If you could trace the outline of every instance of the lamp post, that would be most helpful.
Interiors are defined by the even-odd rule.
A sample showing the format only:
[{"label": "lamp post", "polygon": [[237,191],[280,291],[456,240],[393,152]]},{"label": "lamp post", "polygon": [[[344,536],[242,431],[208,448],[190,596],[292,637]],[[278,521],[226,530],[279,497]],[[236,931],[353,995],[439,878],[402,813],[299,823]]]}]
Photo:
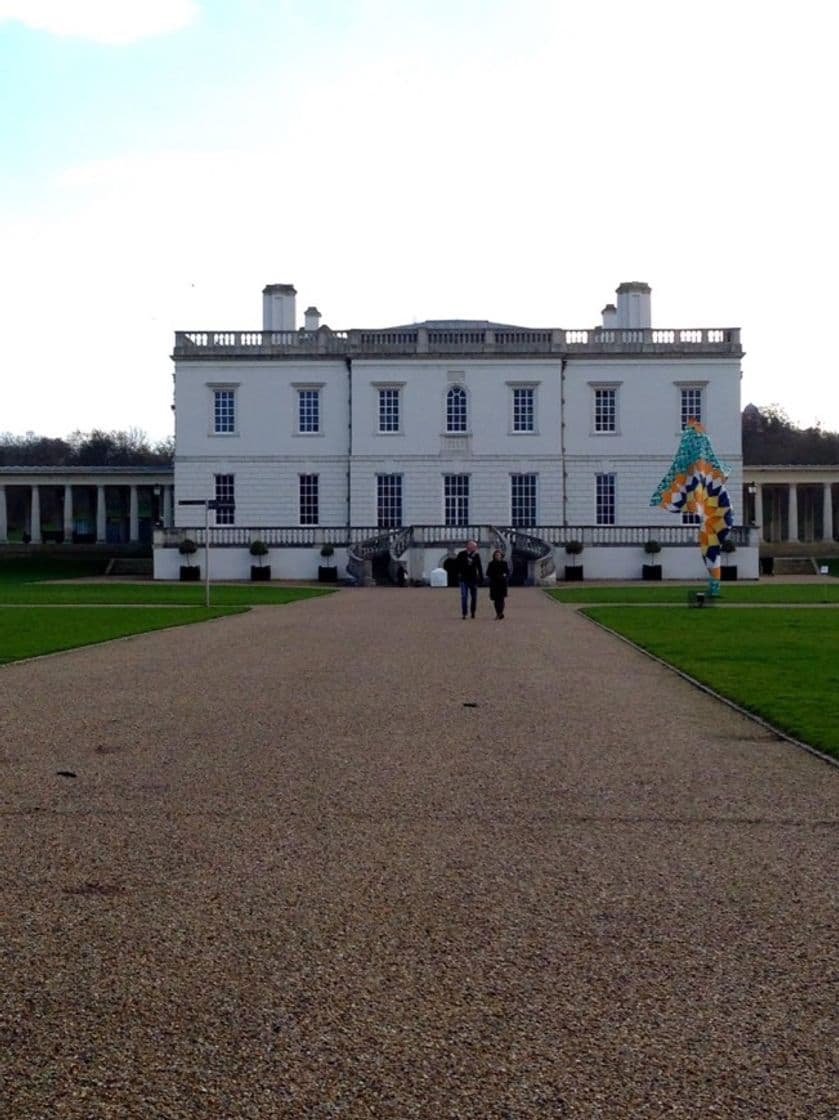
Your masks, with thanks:
[{"label": "lamp post", "polygon": [[205,607],[210,608],[210,511],[224,510],[232,512],[235,508],[235,502],[223,502],[216,499],[180,499],[178,505],[203,506],[205,510]]}]

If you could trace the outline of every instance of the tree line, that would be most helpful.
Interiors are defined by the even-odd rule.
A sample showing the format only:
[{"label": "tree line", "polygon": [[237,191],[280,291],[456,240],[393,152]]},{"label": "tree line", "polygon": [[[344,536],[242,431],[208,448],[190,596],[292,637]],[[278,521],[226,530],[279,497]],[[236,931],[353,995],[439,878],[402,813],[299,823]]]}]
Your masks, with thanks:
[{"label": "tree line", "polygon": [[89,467],[128,466],[172,466],[174,459],[174,436],[151,444],[145,433],[138,429],[123,431],[106,431],[95,429],[88,433],[77,431],[65,439],[42,436],[30,431],[21,437],[8,432],[0,434],[0,466]]},{"label": "tree line", "polygon": [[777,405],[761,406],[748,405],[742,413],[742,441],[744,465],[812,465],[839,464],[839,433],[824,431],[819,424],[803,429],[793,423],[782,408]]}]

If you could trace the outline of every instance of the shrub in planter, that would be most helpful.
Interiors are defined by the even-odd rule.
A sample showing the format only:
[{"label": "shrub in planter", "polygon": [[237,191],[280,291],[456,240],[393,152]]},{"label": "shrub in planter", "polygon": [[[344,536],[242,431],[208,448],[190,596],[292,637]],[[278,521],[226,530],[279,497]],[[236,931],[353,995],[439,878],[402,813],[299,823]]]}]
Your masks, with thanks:
[{"label": "shrub in planter", "polygon": [[325,562],[318,567],[318,576],[319,582],[337,582],[338,571],[337,566],[329,563],[334,554],[334,549],[332,545],[327,543],[322,546],[320,553],[321,557]]},{"label": "shrub in planter", "polygon": [[249,549],[250,554],[258,559],[258,566],[251,565],[251,580],[256,581],[269,581],[271,578],[271,566],[263,564],[262,558],[269,553],[269,547],[262,541],[258,539],[251,542]]},{"label": "shrub in planter", "polygon": [[738,570],[736,564],[730,564],[727,558],[736,551],[736,545],[730,539],[726,539],[721,545],[721,551],[723,555],[723,562],[721,568],[721,580],[728,581],[735,581],[738,577]]},{"label": "shrub in planter", "polygon": [[200,578],[200,566],[190,564],[190,559],[197,551],[197,545],[195,541],[190,538],[184,538],[178,546],[178,550],[181,555],[187,558],[187,565],[180,565],[180,580],[197,582]]},{"label": "shrub in planter", "polygon": [[565,581],[579,581],[583,580],[583,567],[576,564],[576,557],[582,553],[584,547],[582,541],[576,540],[571,540],[565,543],[564,547],[566,554],[572,558],[572,564],[565,566]]},{"label": "shrub in planter", "polygon": [[[662,579],[662,568],[661,564],[651,563],[644,563],[642,567],[642,575],[644,580],[659,581]],[[657,555],[661,550],[661,545],[656,539],[648,539],[644,545],[644,550],[645,554],[651,557]]]}]

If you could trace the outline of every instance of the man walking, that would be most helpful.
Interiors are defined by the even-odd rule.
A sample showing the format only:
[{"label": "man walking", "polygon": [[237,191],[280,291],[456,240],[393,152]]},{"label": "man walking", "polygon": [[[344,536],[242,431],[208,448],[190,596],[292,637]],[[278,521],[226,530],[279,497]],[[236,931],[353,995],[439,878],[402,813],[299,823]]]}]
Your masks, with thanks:
[{"label": "man walking", "polygon": [[461,597],[462,618],[466,620],[468,607],[470,608],[471,618],[475,618],[477,602],[477,590],[479,585],[483,580],[483,570],[477,542],[469,539],[465,549],[457,554],[457,568]]}]

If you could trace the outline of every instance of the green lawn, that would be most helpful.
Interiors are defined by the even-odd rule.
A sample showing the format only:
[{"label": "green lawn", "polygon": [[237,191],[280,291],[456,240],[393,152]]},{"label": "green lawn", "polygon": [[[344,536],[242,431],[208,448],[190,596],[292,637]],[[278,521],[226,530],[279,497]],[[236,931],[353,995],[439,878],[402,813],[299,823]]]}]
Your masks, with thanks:
[{"label": "green lawn", "polygon": [[0,664],[35,656],[97,643],[128,635],[204,621],[241,612],[246,608],[206,609],[202,607],[172,608],[121,607],[94,609],[87,607],[54,608],[50,607],[0,607]]},{"label": "green lawn", "polygon": [[[697,582],[689,588],[684,586],[637,584],[621,587],[605,587],[594,584],[572,588],[556,588],[549,593],[564,603],[618,604],[686,604],[689,591],[705,590],[708,584]],[[722,585],[720,602],[766,604],[784,603],[799,604],[839,603],[839,583],[788,583],[741,584],[735,583]]]},{"label": "green lawn", "polygon": [[593,607],[583,613],[626,637],[795,737],[835,757],[839,757],[839,721],[836,716],[839,691],[839,611],[801,608],[786,610],[782,608],[738,610],[664,610],[633,607]]},{"label": "green lawn", "polygon": [[211,586],[211,608],[206,610],[204,584],[122,583],[53,583],[45,581],[99,574],[102,558],[82,556],[59,557],[37,556],[0,561],[0,663],[95,643],[131,634],[221,617],[257,605],[281,605],[333,592],[333,589],[286,587],[257,584]]}]

